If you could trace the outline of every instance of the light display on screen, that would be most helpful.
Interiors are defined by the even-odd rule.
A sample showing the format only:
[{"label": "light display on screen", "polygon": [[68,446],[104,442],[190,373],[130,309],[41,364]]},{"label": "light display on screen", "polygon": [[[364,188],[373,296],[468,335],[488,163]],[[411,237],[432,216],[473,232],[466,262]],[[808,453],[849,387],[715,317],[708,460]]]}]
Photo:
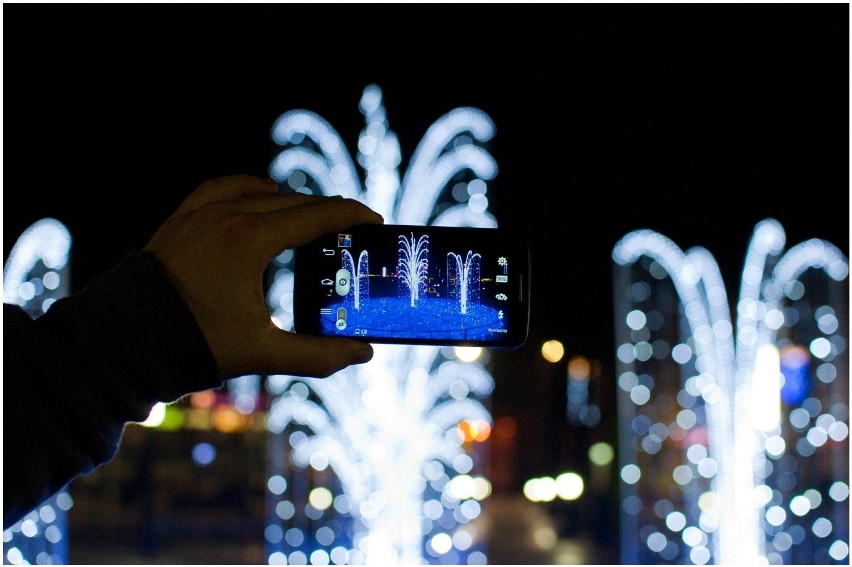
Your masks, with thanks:
[{"label": "light display on screen", "polygon": [[[71,242],[70,234],[64,225],[55,219],[45,218],[31,225],[19,238],[12,249],[4,266],[4,302],[20,305],[33,318],[39,317],[47,311],[54,301],[68,295],[70,288],[69,278],[70,270],[68,261]],[[19,564],[65,564],[68,559],[68,540],[67,513],[72,505],[71,496],[65,491],[61,491],[37,507],[16,524],[3,530],[4,563]]]},{"label": "light display on screen", "polygon": [[749,243],[733,325],[725,288],[716,263],[709,251],[697,247],[685,253],[663,235],[645,229],[628,234],[615,246],[615,300],[619,409],[619,440],[622,520],[621,553],[623,563],[848,564],[848,261],[833,244],[813,238],[784,252],[785,234],[780,224],[770,218],[758,224]]},{"label": "light display on screen", "polygon": [[[490,484],[482,473],[491,417],[483,402],[493,389],[493,379],[486,369],[487,352],[482,351],[478,361],[464,362],[450,348],[376,345],[372,362],[346,369],[325,380],[277,376],[267,377],[267,387],[274,398],[269,409],[268,490],[266,539],[268,563],[380,563],[435,563],[474,564],[486,562],[481,503],[490,493]],[[364,186],[340,136],[322,117],[305,110],[286,111],[271,128],[274,142],[283,148],[270,164],[270,176],[295,191],[352,198],[364,202],[393,224],[496,227],[495,219],[488,211],[487,182],[498,173],[494,158],[480,145],[493,137],[494,125],[486,114],[475,108],[456,108],[436,121],[420,141],[401,182],[398,170],[401,160],[398,140],[388,126],[380,88],[372,84],[365,89],[359,106],[367,121],[358,141],[357,162],[365,173]],[[274,275],[267,298],[276,325],[292,329],[293,253],[287,249],[273,262]],[[413,262],[408,300],[417,294],[418,264]],[[422,243],[406,243],[415,258]]]},{"label": "light display on screen", "polygon": [[[327,310],[319,325],[324,334],[347,336],[369,335],[373,337],[395,337],[402,331],[405,336],[440,340],[493,340],[495,332],[509,331],[500,300],[508,298],[498,293],[482,292],[493,279],[482,279],[482,254],[469,249],[463,257],[452,249],[456,243],[434,234],[422,234],[417,226],[414,231],[398,234],[396,243],[357,252],[357,260],[347,248],[340,251],[342,268],[350,279],[350,284],[339,295],[323,300],[323,307]],[[506,258],[494,256],[494,263],[503,260],[502,265],[508,264]],[[339,318],[342,312],[346,320]]]}]

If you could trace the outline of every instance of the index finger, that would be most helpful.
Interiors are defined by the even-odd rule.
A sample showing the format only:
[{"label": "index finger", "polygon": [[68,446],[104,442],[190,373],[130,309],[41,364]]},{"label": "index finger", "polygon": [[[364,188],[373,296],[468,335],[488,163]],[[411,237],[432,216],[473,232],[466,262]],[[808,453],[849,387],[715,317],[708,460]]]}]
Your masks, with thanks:
[{"label": "index finger", "polygon": [[207,203],[216,201],[231,200],[246,196],[268,194],[273,193],[278,189],[275,181],[250,175],[240,174],[207,180],[202,183],[191,193],[185,199],[177,210],[182,212],[196,209]]},{"label": "index finger", "polygon": [[258,214],[258,223],[259,239],[271,255],[278,254],[283,248],[294,248],[310,242],[323,235],[345,229],[358,224],[384,224],[383,217],[362,203],[352,199],[331,198]]}]

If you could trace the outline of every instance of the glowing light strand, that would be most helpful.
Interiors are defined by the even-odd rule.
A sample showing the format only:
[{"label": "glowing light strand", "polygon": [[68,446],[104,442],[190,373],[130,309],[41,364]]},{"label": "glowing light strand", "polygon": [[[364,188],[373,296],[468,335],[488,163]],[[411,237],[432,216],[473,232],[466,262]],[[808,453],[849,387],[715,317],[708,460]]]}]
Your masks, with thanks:
[{"label": "glowing light strand", "polygon": [[[713,340],[712,323],[701,296],[701,269],[682,252],[674,243],[664,236],[649,230],[641,230],[630,233],[621,239],[614,249],[613,258],[618,265],[629,265],[644,255],[653,258],[671,278],[683,307],[689,329],[688,334],[694,339],[697,370],[704,375],[707,382],[701,394],[706,403],[708,431],[711,453],[719,466],[714,481],[715,491],[724,494],[731,494],[735,468],[730,460],[734,444],[731,423],[731,409],[733,398],[733,384],[722,382],[728,374],[718,374],[716,366],[716,350]],[[725,531],[734,528],[736,514],[734,501],[723,499],[719,535],[714,541],[726,539]],[[716,544],[717,557],[723,554],[721,547]],[[718,401],[717,392],[724,401]]]},{"label": "glowing light strand", "polygon": [[485,180],[492,179],[497,173],[497,165],[493,158],[479,146],[464,144],[452,149],[447,149],[451,142],[462,132],[469,132],[477,142],[487,142],[494,134],[494,125],[488,116],[479,109],[464,107],[454,110],[438,120],[429,128],[413,154],[411,163],[403,178],[404,190],[396,214],[399,224],[427,224],[428,215],[436,202],[440,191],[451,177],[461,170],[468,168],[478,177]]},{"label": "glowing light strand", "polygon": [[[715,530],[713,552],[717,562],[779,561],[778,552],[766,553],[767,543],[762,513],[754,504],[757,495],[771,489],[756,477],[755,472],[772,466],[764,458],[756,460],[757,451],[770,450],[766,435],[756,431],[749,417],[750,392],[756,351],[763,345],[775,344],[779,323],[768,324],[763,315],[780,311],[783,290],[810,268],[821,268],[834,282],[848,278],[848,261],[836,247],[822,240],[812,239],[790,249],[777,263],[771,275],[767,275],[768,260],[783,250],[784,234],[779,223],[769,218],[757,225],[749,245],[741,284],[736,343],[734,350],[724,286],[714,260],[707,250],[696,248],[685,254],[666,238],[651,231],[637,231],[624,237],[613,250],[613,259],[618,266],[628,267],[643,255],[654,259],[672,279],[688,323],[687,332],[696,349],[696,367],[701,373],[701,394],[711,409],[707,419],[710,430],[710,452],[718,463],[713,486],[719,497],[714,499],[719,522],[706,525],[711,531]],[[625,503],[636,494],[633,485],[638,478],[631,469],[634,450],[622,434]],[[832,547],[833,558],[848,555],[848,542],[840,539]],[[664,537],[648,541],[648,546],[661,553],[668,550]],[[694,547],[689,557],[696,563],[705,563],[711,558]],[[638,558],[628,545],[622,545],[622,556],[630,561]],[[774,527],[780,521],[774,508],[765,513]],[[849,429],[837,428],[839,439],[847,439]],[[776,548],[782,551],[790,547],[782,539]],[[736,434],[729,419],[732,412],[737,428]],[[721,405],[733,409],[727,412],[717,411]],[[622,268],[620,282],[628,285]],[[773,455],[779,456],[776,442],[772,447]],[[621,392],[622,408],[629,405]],[[757,498],[759,507],[769,500]],[[709,351],[713,356],[702,357],[702,351]],[[626,379],[627,390],[635,382]],[[722,474],[732,464],[731,474]],[[616,307],[625,310],[623,300]],[[823,422],[837,422],[833,416]],[[692,537],[691,546],[698,542]],[[848,523],[848,512],[843,520]]]}]

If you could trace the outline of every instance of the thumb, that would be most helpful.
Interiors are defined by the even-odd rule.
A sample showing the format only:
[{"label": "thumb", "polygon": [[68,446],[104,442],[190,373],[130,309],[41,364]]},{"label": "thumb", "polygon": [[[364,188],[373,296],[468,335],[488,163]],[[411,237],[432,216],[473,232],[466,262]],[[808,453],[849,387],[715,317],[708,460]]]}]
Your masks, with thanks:
[{"label": "thumb", "polygon": [[368,343],[343,338],[302,335],[283,331],[273,326],[261,338],[258,347],[268,373],[278,373],[299,376],[324,378],[350,365],[368,363],[373,358],[373,347]]}]

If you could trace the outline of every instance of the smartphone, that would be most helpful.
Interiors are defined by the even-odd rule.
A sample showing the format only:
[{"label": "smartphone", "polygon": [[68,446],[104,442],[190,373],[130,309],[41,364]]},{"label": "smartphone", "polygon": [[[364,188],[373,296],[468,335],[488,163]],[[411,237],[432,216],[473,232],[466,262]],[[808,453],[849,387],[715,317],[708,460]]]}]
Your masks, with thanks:
[{"label": "smartphone", "polygon": [[530,306],[530,254],[528,241],[516,233],[498,229],[384,224],[355,226],[339,233],[329,234],[296,249],[294,259],[294,328],[297,333],[353,338],[373,343],[411,344],[517,348],[524,344],[528,334]]}]

